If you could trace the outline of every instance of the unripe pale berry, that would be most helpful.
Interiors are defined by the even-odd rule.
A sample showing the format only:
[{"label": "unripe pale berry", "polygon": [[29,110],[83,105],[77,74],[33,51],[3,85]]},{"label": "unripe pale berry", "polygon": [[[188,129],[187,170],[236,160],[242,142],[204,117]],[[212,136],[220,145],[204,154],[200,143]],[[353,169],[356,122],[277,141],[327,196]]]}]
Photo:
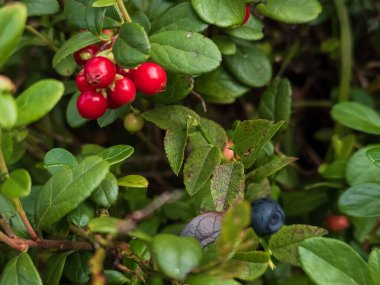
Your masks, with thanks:
[{"label": "unripe pale berry", "polygon": [[83,118],[90,119],[96,119],[100,117],[106,112],[107,108],[107,99],[99,93],[98,93],[94,91],[87,91],[82,93],[81,93],[77,101],[77,108],[79,113]]},{"label": "unripe pale berry", "polygon": [[136,69],[133,74],[133,80],[137,89],[141,92],[148,95],[155,95],[165,90],[167,82],[167,76],[165,70],[159,65],[155,63],[151,62],[145,62]]},{"label": "unripe pale berry", "polygon": [[112,61],[105,57],[99,56],[91,59],[87,62],[84,68],[84,75],[88,83],[93,86],[97,88],[105,88],[109,86],[114,81],[116,74],[116,68]]},{"label": "unripe pale berry", "polygon": [[234,151],[229,148],[234,145],[232,141],[228,141],[223,148],[223,156],[226,161],[231,161],[234,157]]},{"label": "unripe pale berry", "polygon": [[144,124],[144,119],[139,115],[133,114],[135,113],[129,113],[124,119],[124,126],[126,130],[132,133],[138,132],[139,131],[143,128]]}]

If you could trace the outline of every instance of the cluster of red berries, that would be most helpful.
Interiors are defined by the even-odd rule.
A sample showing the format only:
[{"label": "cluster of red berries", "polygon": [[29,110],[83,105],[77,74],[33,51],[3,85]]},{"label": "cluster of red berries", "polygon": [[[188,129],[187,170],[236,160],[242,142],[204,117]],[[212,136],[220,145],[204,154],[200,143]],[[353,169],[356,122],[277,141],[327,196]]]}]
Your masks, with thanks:
[{"label": "cluster of red berries", "polygon": [[135,98],[137,90],[145,94],[153,96],[165,90],[167,81],[167,77],[166,73],[162,67],[152,62],[146,62],[142,64],[135,69],[126,70],[116,65],[108,58],[97,54],[99,50],[98,46],[95,44],[86,47],[74,53],[74,58],[77,64],[85,67],[76,75],[76,83],[77,87],[81,93],[77,102],[77,108],[79,113],[83,118],[90,119],[96,119],[100,117],[105,113],[107,109],[116,109],[126,104],[133,102]]}]

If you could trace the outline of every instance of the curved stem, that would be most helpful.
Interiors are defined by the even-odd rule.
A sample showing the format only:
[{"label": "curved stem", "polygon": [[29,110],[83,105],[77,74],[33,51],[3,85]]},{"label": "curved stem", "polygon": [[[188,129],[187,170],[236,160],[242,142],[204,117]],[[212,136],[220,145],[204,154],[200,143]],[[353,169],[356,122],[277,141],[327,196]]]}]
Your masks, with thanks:
[{"label": "curved stem", "polygon": [[124,4],[123,0],[117,0],[117,5],[120,10],[123,17],[126,22],[132,22],[132,19],[131,19],[127,10]]},{"label": "curved stem", "polygon": [[55,51],[59,50],[52,40],[47,37],[39,32],[33,27],[29,25],[26,25],[25,27],[25,31],[26,30],[38,37],[44,43],[52,50]]}]

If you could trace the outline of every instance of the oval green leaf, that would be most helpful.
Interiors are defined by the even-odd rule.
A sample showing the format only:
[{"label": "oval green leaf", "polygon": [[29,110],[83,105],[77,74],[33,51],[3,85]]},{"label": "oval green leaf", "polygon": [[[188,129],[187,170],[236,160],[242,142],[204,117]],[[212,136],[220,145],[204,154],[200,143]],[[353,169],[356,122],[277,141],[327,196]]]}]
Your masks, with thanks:
[{"label": "oval green leaf", "polygon": [[7,179],[1,184],[0,185],[0,191],[1,193],[9,198],[18,198],[28,196],[31,190],[31,178],[29,174],[26,170],[22,169],[18,169],[13,171],[12,171]]},{"label": "oval green leaf", "polygon": [[113,165],[121,162],[125,160],[130,157],[133,153],[134,152],[134,148],[128,145],[117,145],[106,149],[100,152],[99,155],[100,156],[111,165]]},{"label": "oval green leaf", "polygon": [[17,118],[17,106],[16,101],[12,95],[8,94],[0,94],[0,127],[4,129],[9,129],[13,127],[16,122]]},{"label": "oval green leaf", "polygon": [[46,153],[45,157],[44,158],[44,166],[48,171],[50,174],[54,174],[62,170],[69,169],[74,167],[78,165],[76,158],[68,151],[64,149],[60,148],[55,148]]}]

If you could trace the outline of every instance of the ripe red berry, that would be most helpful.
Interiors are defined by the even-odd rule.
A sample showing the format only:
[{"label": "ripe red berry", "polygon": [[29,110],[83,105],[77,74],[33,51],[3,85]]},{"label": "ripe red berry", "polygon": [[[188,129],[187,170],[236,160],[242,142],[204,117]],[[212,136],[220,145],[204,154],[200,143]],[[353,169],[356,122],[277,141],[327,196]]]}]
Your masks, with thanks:
[{"label": "ripe red berry", "polygon": [[78,98],[77,103],[77,108],[79,113],[83,118],[90,119],[96,119],[100,117],[106,112],[107,108],[107,99],[99,93],[98,93],[94,91],[86,91],[81,94]]},{"label": "ripe red berry", "polygon": [[350,225],[350,223],[346,215],[333,215],[331,214],[327,216],[326,221],[326,226],[329,231],[336,232],[346,230]]},{"label": "ripe red berry", "polygon": [[250,8],[248,4],[246,4],[245,9],[245,17],[242,23],[242,25],[246,24],[249,19],[250,15]]},{"label": "ripe red berry", "polygon": [[110,96],[115,103],[121,105],[127,104],[132,102],[135,98],[136,93],[136,89],[134,83],[129,78],[123,77],[115,82],[115,84],[114,89],[110,91]]},{"label": "ripe red berry", "polygon": [[83,70],[82,70],[77,74],[76,79],[76,85],[79,91],[83,92],[91,90],[95,91],[96,89],[97,88],[87,83],[86,79],[85,79]]},{"label": "ripe red berry", "polygon": [[105,57],[99,56],[91,59],[87,62],[84,68],[84,75],[86,80],[89,84],[98,88],[105,88],[109,86],[114,80],[116,75],[116,68],[112,61]]},{"label": "ripe red berry", "polygon": [[233,142],[232,141],[228,141],[225,145],[223,149],[223,156],[226,161],[231,161],[234,157],[234,151],[230,149],[229,149],[233,144]]},{"label": "ripe red berry", "polygon": [[74,58],[74,59],[78,65],[84,65],[90,59],[98,52],[99,48],[99,47],[95,44],[84,47],[73,54]]},{"label": "ripe red berry", "polygon": [[167,81],[167,77],[166,73],[163,68],[159,65],[151,62],[147,62],[140,65],[134,72],[133,76],[133,80],[137,89],[141,92],[148,95],[155,95],[165,90]]},{"label": "ripe red berry", "polygon": [[107,100],[108,102],[108,108],[111,109],[117,109],[121,107],[122,105],[123,104],[119,104],[114,101],[111,97],[112,96],[108,96]]}]

